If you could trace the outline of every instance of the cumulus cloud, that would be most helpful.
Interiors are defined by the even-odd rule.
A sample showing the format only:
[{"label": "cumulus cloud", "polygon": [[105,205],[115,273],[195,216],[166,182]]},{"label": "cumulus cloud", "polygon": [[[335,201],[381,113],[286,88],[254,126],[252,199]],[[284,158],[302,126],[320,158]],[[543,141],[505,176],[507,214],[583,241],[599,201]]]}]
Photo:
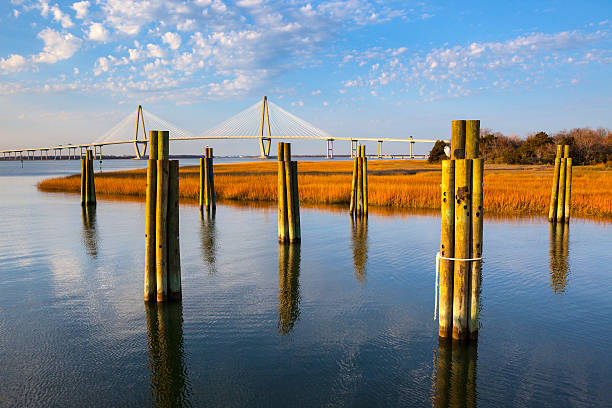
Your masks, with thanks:
[{"label": "cumulus cloud", "polygon": [[0,58],[0,69],[5,73],[13,72],[17,72],[21,71],[25,69],[27,65],[27,59],[19,54],[13,54],[6,58]]},{"label": "cumulus cloud", "polygon": [[147,44],[146,48],[148,52],[148,56],[152,58],[163,58],[165,57],[165,53],[164,51],[159,45],[155,44]]},{"label": "cumulus cloud", "polygon": [[162,37],[162,41],[167,44],[169,45],[170,49],[175,50],[179,48],[180,46],[182,41],[180,35],[177,34],[172,32],[166,32]]},{"label": "cumulus cloud", "polygon": [[34,57],[34,61],[44,63],[53,64],[59,61],[67,59],[73,56],[79,49],[83,41],[70,33],[61,33],[47,27],[38,34],[38,38],[42,39],[44,43],[43,51]]},{"label": "cumulus cloud", "polygon": [[110,66],[110,62],[108,58],[104,57],[100,57],[96,62],[96,63],[93,70],[95,76],[97,76],[101,74],[109,71]]},{"label": "cumulus cloud", "polygon": [[88,39],[93,41],[104,42],[108,41],[109,37],[109,33],[107,29],[100,23],[92,23],[89,28]]},{"label": "cumulus cloud", "polygon": [[88,13],[88,9],[90,5],[89,1],[80,1],[72,4],[71,8],[76,11],[76,18],[80,19],[84,19],[87,15]]}]

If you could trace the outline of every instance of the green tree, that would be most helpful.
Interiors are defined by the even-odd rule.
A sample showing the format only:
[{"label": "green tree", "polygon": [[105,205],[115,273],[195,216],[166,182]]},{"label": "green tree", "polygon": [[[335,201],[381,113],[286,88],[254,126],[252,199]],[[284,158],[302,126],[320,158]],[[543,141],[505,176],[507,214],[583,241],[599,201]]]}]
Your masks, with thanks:
[{"label": "green tree", "polygon": [[448,158],[445,154],[444,149],[446,145],[445,141],[437,140],[431,150],[429,154],[428,161],[430,163],[437,163],[444,159]]}]

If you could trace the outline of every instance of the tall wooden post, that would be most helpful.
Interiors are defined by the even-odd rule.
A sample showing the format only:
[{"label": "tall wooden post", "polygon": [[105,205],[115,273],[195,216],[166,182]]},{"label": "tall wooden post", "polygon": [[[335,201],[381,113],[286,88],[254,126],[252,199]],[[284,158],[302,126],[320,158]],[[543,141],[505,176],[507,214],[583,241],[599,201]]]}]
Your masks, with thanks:
[{"label": "tall wooden post", "polygon": [[157,196],[156,209],[156,277],[157,289],[156,296],[158,302],[168,300],[168,248],[167,223],[168,201],[169,161],[169,132],[165,131],[158,131],[158,138],[157,184],[156,189]]},{"label": "tall wooden post", "polygon": [[572,172],[572,158],[568,157],[566,160],[566,175],[565,198],[564,203],[565,201],[564,217],[565,223],[569,223],[570,218],[571,206],[571,194]]},{"label": "tall wooden post", "polygon": [[[441,217],[441,231],[440,256],[447,258],[454,258],[454,184],[455,160],[442,160],[442,167]],[[450,337],[452,333],[453,275],[453,260],[440,259],[439,294],[439,337],[445,338]]]},{"label": "tall wooden post", "polygon": [[560,169],[561,165],[562,145],[557,145],[556,155],[554,168],[553,173],[553,180],[551,192],[551,196],[549,210],[549,221],[553,223],[556,219],[557,207],[558,194],[559,182]]},{"label": "tall wooden post", "polygon": [[362,157],[363,189],[363,194],[362,192],[363,200],[363,214],[367,216],[368,210],[368,185],[367,164],[366,147],[362,145]]},{"label": "tall wooden post", "polygon": [[[470,243],[471,221],[470,215],[471,207],[471,185],[472,177],[471,160],[465,159],[457,159],[455,165],[455,238],[454,257],[457,259],[470,259],[470,251],[471,247]],[[468,290],[469,286],[470,262],[461,260],[454,262],[453,293],[453,326],[452,335],[453,339],[464,340],[468,338],[468,311],[469,301]]]},{"label": "tall wooden post", "polygon": [[87,200],[86,193],[87,189],[86,184],[87,186],[87,168],[86,159],[81,159],[81,197],[81,205],[85,207]]},{"label": "tall wooden post", "polygon": [[557,222],[564,222],[565,197],[566,170],[567,158],[560,158],[560,164],[558,194],[557,202],[556,219]]},{"label": "tall wooden post", "polygon": [[465,159],[466,128],[466,120],[452,120],[451,139],[451,159]]},{"label": "tall wooden post", "polygon": [[279,242],[285,242],[288,235],[289,226],[288,225],[288,212],[286,198],[287,197],[286,186],[285,166],[284,155],[285,143],[279,142],[278,145],[278,236]]},{"label": "tall wooden post", "polygon": [[297,163],[291,161],[291,152],[289,143],[279,143],[278,186],[278,207],[279,205],[278,222],[279,242],[300,242],[301,238],[301,233],[299,207],[299,195],[297,169]]},{"label": "tall wooden post", "polygon": [[168,296],[169,300],[181,300],[182,295],[181,280],[180,248],[179,239],[179,164],[178,160],[169,160],[168,194],[167,227],[167,234],[168,260],[167,264],[168,272]]},{"label": "tall wooden post", "polygon": [[[471,258],[482,258],[483,232],[483,184],[484,162],[481,158],[476,158],[472,160],[472,209],[471,213],[472,219],[472,239]],[[482,266],[482,261],[472,261],[471,267],[470,286],[470,306],[468,326],[470,338],[477,339],[479,327],[479,315],[481,286]]]},{"label": "tall wooden post", "polygon": [[213,148],[207,148],[207,155],[206,159],[207,171],[207,197],[208,201],[207,205],[207,209],[216,210],[216,202],[214,184],[214,178],[213,155]]},{"label": "tall wooden post", "polygon": [[[145,243],[145,263],[144,286],[144,301],[156,301],[156,290],[157,286],[156,279],[156,208],[157,196],[156,192],[157,184],[157,167],[155,158],[147,161],[147,175],[146,198]],[[149,149],[149,153],[151,158],[151,149]]]}]

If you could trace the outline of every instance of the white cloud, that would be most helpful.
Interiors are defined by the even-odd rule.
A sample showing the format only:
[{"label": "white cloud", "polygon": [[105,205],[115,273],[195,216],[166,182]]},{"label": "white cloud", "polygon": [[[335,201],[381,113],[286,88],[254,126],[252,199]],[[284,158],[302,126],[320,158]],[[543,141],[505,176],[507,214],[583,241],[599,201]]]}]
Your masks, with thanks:
[{"label": "white cloud", "polygon": [[159,45],[155,44],[147,44],[146,48],[148,52],[148,56],[152,58],[164,58],[165,54],[163,50]]},{"label": "white cloud", "polygon": [[20,11],[16,9],[13,9],[13,16],[16,18],[18,18],[20,14]]},{"label": "white cloud", "polygon": [[311,93],[311,95],[315,96],[321,94],[322,91],[319,89],[316,90]]},{"label": "white cloud", "polygon": [[235,3],[241,7],[252,7],[260,5],[262,2],[262,0],[241,0]]},{"label": "white cloud", "polygon": [[78,1],[80,2],[75,2],[71,7],[76,13],[76,18],[80,19],[84,19],[87,15],[88,13],[88,9],[90,5],[89,1]]},{"label": "white cloud", "polygon": [[74,25],[69,15],[63,13],[60,9],[58,5],[54,5],[49,8],[47,3],[42,2],[44,3],[45,15],[50,11],[55,21],[60,23],[63,28],[70,28]]},{"label": "white cloud", "polygon": [[177,24],[177,29],[181,31],[192,31],[196,29],[196,24],[195,20],[191,19],[187,19],[178,23]]},{"label": "white cloud", "polygon": [[110,64],[109,60],[105,57],[100,57],[96,62],[96,63],[93,70],[95,76],[97,76],[105,72],[109,71]]},{"label": "white cloud", "polygon": [[0,58],[0,69],[5,73],[13,72],[17,72],[21,71],[25,69],[27,64],[27,59],[19,54],[13,54],[6,58]]},{"label": "white cloud", "polygon": [[37,62],[53,64],[59,61],[67,59],[73,56],[80,48],[82,40],[69,33],[60,33],[49,28],[47,28],[38,33],[38,38],[42,39],[44,43],[43,51],[33,58]]},{"label": "white cloud", "polygon": [[172,32],[166,32],[162,37],[162,41],[167,44],[169,45],[170,49],[175,50],[179,48],[181,44],[182,40],[180,36],[180,35],[177,34]]},{"label": "white cloud", "polygon": [[91,23],[88,34],[88,39],[94,41],[102,42],[106,42],[109,38],[109,33],[107,29],[100,23]]}]

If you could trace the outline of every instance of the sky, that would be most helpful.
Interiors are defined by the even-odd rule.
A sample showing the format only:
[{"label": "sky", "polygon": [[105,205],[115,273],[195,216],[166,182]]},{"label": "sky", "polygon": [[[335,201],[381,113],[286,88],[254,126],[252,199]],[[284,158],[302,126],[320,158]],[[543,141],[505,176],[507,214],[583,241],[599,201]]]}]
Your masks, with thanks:
[{"label": "sky", "polygon": [[[335,0],[331,1],[201,0],[87,0],[79,1],[3,0],[0,5],[0,149],[89,142],[98,138],[142,105],[146,116],[149,111],[196,136],[268,96],[270,101],[336,137],[378,137],[448,139],[452,119],[481,119],[481,126],[521,137],[537,131],[553,132],[583,126],[612,128],[612,1],[425,1]],[[219,154],[255,154],[258,148],[255,141],[232,141],[213,144]],[[297,145],[302,153],[325,153],[325,142],[312,141]],[[178,153],[189,153],[203,144],[185,143],[172,149]],[[337,154],[347,153],[350,148],[336,141]],[[389,145],[388,150],[408,148]]]}]

